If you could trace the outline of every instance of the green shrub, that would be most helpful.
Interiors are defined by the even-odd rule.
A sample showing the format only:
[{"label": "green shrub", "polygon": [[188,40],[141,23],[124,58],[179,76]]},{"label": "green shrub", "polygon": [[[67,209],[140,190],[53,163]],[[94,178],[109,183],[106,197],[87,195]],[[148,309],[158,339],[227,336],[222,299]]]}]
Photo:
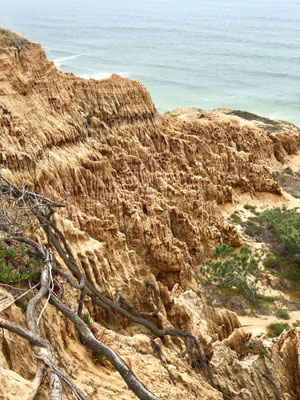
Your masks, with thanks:
[{"label": "green shrub", "polygon": [[281,208],[274,208],[265,210],[255,217],[249,218],[246,224],[245,232],[251,236],[257,237],[266,242],[270,243],[270,249],[273,254],[266,257],[264,261],[264,266],[269,269],[273,269],[281,272],[281,276],[295,282],[300,280],[300,214],[297,209],[288,209],[283,207]]},{"label": "green shrub", "polygon": [[244,207],[244,209],[248,210],[253,213],[256,214],[256,206],[248,205],[250,204],[245,204]]},{"label": "green shrub", "polygon": [[0,107],[1,108],[4,115],[11,115],[11,112],[9,111],[5,108],[1,106]]},{"label": "green shrub", "polygon": [[290,319],[290,316],[287,310],[283,309],[278,309],[277,314],[277,316],[281,319],[287,320]]},{"label": "green shrub", "polygon": [[31,279],[34,283],[37,283],[42,269],[42,262],[34,260],[28,256],[24,243],[17,247],[13,246],[9,246],[4,243],[2,238],[0,238],[0,282],[6,284],[14,284],[19,282],[25,280]]},{"label": "green shrub", "polygon": [[291,176],[295,175],[294,174],[291,168],[289,167],[287,167],[284,171],[285,173]]},{"label": "green shrub", "polygon": [[233,222],[238,224],[242,223],[242,218],[239,216],[237,211],[233,212],[235,213],[232,213],[230,217]]},{"label": "green shrub", "polygon": [[90,126],[91,122],[93,115],[89,113],[85,116],[85,117],[87,121],[87,122]]},{"label": "green shrub", "polygon": [[295,282],[300,282],[300,271],[299,264],[296,265],[290,264],[290,268],[281,273],[281,277],[289,280]]},{"label": "green shrub", "polygon": [[262,294],[258,294],[258,296],[257,296],[259,300],[263,300],[264,302],[273,303],[275,302],[276,298],[272,296],[266,296]]},{"label": "green shrub", "polygon": [[248,219],[247,224],[246,222],[245,234],[246,234],[252,237],[256,237],[262,234],[263,232],[263,228],[255,223],[255,222]]},{"label": "green shrub", "polygon": [[266,269],[270,269],[279,270],[281,269],[282,263],[283,260],[279,257],[274,256],[270,255],[269,255],[265,257],[263,261],[263,264]]},{"label": "green shrub", "polygon": [[259,308],[261,313],[264,315],[269,315],[271,313],[272,309],[272,308],[269,303],[265,302],[264,302],[260,304],[259,303]]},{"label": "green shrub", "polygon": [[278,336],[285,330],[289,330],[290,328],[289,324],[287,323],[271,323],[271,324],[267,326],[267,331],[269,336]]},{"label": "green shrub", "polygon": [[272,354],[272,353],[271,349],[264,345],[264,343],[260,340],[254,340],[253,339],[247,342],[246,341],[245,350],[245,354],[246,356],[250,354],[258,355],[262,357],[264,357],[271,358]]},{"label": "green shrub", "polygon": [[276,302],[275,301],[275,297],[270,296],[266,296],[262,294],[258,294],[257,296],[258,300],[258,307],[262,314],[267,315],[269,315],[272,311],[272,303]]},{"label": "green shrub", "polygon": [[233,250],[230,243],[217,246],[216,247],[212,257],[214,261],[204,261],[200,270],[201,277],[197,278],[206,284],[214,284],[222,287],[237,288],[251,303],[255,308],[257,305],[257,288],[259,268],[259,263],[260,259],[257,253],[253,253],[247,246],[242,246],[239,251],[235,252]]},{"label": "green shrub", "polygon": [[294,261],[300,263],[300,215],[297,209],[291,209],[289,210],[284,207],[282,209],[278,208],[275,208],[263,211],[257,218],[258,223],[265,228],[269,230],[277,241],[282,245],[281,254],[277,255],[287,256]]},{"label": "green shrub", "polygon": [[15,302],[16,306],[20,308],[24,311],[26,311],[27,307],[27,305],[23,302],[19,300]]},{"label": "green shrub", "polygon": [[105,360],[105,356],[103,355],[104,354],[98,353],[94,356],[94,362],[97,363],[102,364]]}]

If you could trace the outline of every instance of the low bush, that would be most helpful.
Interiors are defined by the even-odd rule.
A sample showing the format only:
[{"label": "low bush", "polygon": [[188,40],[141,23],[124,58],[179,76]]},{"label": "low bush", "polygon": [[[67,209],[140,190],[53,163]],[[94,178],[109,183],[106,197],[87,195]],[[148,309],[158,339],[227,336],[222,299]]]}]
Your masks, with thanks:
[{"label": "low bush", "polygon": [[257,219],[258,224],[271,232],[274,238],[274,239],[283,246],[275,248],[281,253],[276,255],[287,257],[292,261],[300,264],[300,215],[297,209],[286,209],[284,206],[282,209],[276,208],[266,210],[258,215]]},{"label": "low bush", "polygon": [[265,302],[272,303],[274,303],[276,299],[274,296],[266,296],[262,294],[258,294],[258,296],[257,296],[259,300],[261,300]]},{"label": "low bush", "polygon": [[278,309],[277,314],[277,316],[281,319],[287,320],[290,319],[290,316],[287,310],[283,309]]},{"label": "low bush", "polygon": [[18,34],[8,29],[0,29],[0,47],[13,47],[17,48],[18,52],[20,52],[22,48],[22,45],[28,41],[25,38]]},{"label": "low bush", "polygon": [[294,176],[293,170],[289,167],[287,167],[284,171],[285,173],[291,176]]},{"label": "low bush", "polygon": [[245,209],[251,212],[256,215],[258,215],[257,211],[256,210],[256,206],[248,205],[250,204],[245,204],[244,206],[244,210]]},{"label": "low bush", "polygon": [[269,303],[263,302],[265,303],[260,303],[259,306],[259,311],[262,313],[260,314],[266,315],[270,315],[272,311],[272,308]]},{"label": "low bush", "polygon": [[245,233],[246,234],[252,237],[255,237],[260,236],[263,232],[263,228],[255,223],[255,222],[248,219],[247,223],[244,225],[246,226],[244,231]]},{"label": "low bush", "polygon": [[0,238],[0,282],[6,284],[14,284],[24,280],[27,280],[31,279],[33,283],[37,283],[39,279],[42,268],[42,262],[29,257],[26,249],[24,243],[17,247],[13,246],[9,246],[5,244],[2,238]]},{"label": "low bush", "polygon": [[280,274],[281,277],[287,279],[292,282],[293,287],[291,290],[295,291],[300,289],[300,214],[297,208],[293,209],[283,208],[274,208],[265,210],[255,217],[250,217],[247,222],[242,224],[245,228],[245,233],[259,240],[270,244],[269,248],[271,253],[267,255],[263,261],[265,268],[269,270],[273,270]]},{"label": "low bush", "polygon": [[91,122],[93,115],[89,113],[85,116],[85,117],[87,121],[87,122],[90,126]]},{"label": "low bush", "polygon": [[285,330],[289,330],[290,328],[289,324],[287,323],[273,323],[267,326],[267,332],[269,336],[278,336]]},{"label": "low bush", "polygon": [[230,217],[233,222],[237,224],[241,224],[242,222],[242,218],[239,216],[237,211],[233,212],[235,213],[232,213]]},{"label": "low bush", "polygon": [[247,246],[242,246],[239,251],[234,252],[230,243],[216,246],[214,253],[212,255],[212,261],[208,260],[203,262],[200,271],[201,276],[195,278],[206,284],[214,284],[221,287],[237,288],[251,303],[256,309],[257,305],[257,296],[258,292],[257,288],[259,268],[259,263],[260,259],[257,253],[253,253]]},{"label": "low bush", "polygon": [[251,340],[247,342],[245,346],[245,354],[246,356],[250,354],[257,355],[264,357],[271,358],[272,354],[272,353],[271,349],[264,345],[264,343],[260,340]]},{"label": "low bush", "polygon": [[285,259],[283,259],[283,258],[270,255],[268,255],[264,258],[263,263],[263,264],[266,269],[279,270],[281,269],[283,264],[285,264]]}]

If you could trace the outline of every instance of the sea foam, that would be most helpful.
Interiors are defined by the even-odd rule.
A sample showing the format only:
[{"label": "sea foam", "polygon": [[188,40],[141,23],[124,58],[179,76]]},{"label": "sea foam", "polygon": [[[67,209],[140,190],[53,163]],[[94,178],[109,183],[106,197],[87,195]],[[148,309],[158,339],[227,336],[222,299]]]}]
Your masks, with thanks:
[{"label": "sea foam", "polygon": [[[78,75],[81,77],[87,79],[92,79],[99,80],[107,78],[109,78],[114,73],[103,72],[98,72],[96,73],[86,74]],[[124,72],[113,72],[116,74],[126,78],[130,77],[129,76],[129,74]]]},{"label": "sea foam", "polygon": [[63,57],[55,59],[53,61],[56,67],[58,68],[63,65],[64,62],[68,60],[74,59],[80,56],[78,55],[73,55],[71,56]]}]

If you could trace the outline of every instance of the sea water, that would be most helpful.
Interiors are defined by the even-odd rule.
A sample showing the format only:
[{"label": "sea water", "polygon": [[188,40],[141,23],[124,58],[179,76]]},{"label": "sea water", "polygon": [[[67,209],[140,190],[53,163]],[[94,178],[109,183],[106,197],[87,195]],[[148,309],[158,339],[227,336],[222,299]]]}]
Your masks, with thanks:
[{"label": "sea water", "polygon": [[49,59],[53,60],[58,68],[65,72],[70,71],[85,78],[103,79],[114,73],[140,81],[147,87],[158,110],[162,112],[179,107],[197,107],[205,109],[224,108],[240,109],[266,116],[290,121],[300,125],[300,0],[109,0],[0,0],[0,27],[16,30],[32,41],[40,42]]}]

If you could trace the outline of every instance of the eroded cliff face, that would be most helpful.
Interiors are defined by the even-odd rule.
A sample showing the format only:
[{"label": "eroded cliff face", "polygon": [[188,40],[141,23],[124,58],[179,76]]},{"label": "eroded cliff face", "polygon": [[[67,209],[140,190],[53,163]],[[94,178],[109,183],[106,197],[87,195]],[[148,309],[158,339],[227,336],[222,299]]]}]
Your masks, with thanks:
[{"label": "eroded cliff face", "polygon": [[[199,338],[209,357],[217,357],[221,352],[229,363],[222,373],[215,369],[219,385],[228,395],[243,389],[250,391],[247,398],[273,399],[272,388],[268,391],[253,391],[248,379],[237,380],[230,363],[237,355],[223,343],[213,351],[213,343],[228,338],[240,325],[234,313],[209,308],[197,292],[194,276],[200,263],[217,242],[230,241],[237,246],[241,241],[234,227],[225,224],[220,207],[227,202],[234,202],[242,192],[267,192],[280,195],[279,185],[274,181],[269,167],[284,161],[299,149],[299,132],[290,130],[273,134],[247,125],[241,126],[234,117],[213,113],[204,117],[187,121],[158,114],[148,93],[141,83],[115,75],[102,81],[86,80],[58,71],[37,43],[24,43],[21,50],[12,47],[0,48],[0,161],[7,177],[55,200],[63,199],[68,191],[67,207],[54,218],[69,242],[80,266],[87,276],[103,293],[112,298],[117,290],[138,309],[149,309],[154,303],[144,284],[147,279],[156,283],[162,302],[162,312],[152,320],[160,327],[172,326],[190,331]],[[180,355],[184,348],[181,340],[168,339],[162,344],[163,354],[175,378],[176,386],[172,385],[164,368],[154,356],[148,338],[141,334],[143,328],[87,304],[88,310],[97,322],[104,321],[110,328],[111,346],[123,356],[140,378],[156,395],[170,399],[222,399],[221,394],[211,387],[205,374],[197,374]],[[62,358],[81,389],[95,399],[128,399],[135,398],[115,371],[94,365],[88,351],[80,344],[73,328],[61,316],[53,315],[50,306],[46,316],[51,319]],[[35,362],[32,358],[28,344],[7,332],[2,332],[1,379],[9,386],[15,372],[29,385],[35,370]],[[287,400],[297,398],[291,382],[275,378]],[[24,318],[20,310],[13,305],[8,313],[20,323]],[[275,377],[288,374],[288,364],[281,363],[281,369],[274,371]],[[295,333],[294,339],[286,338],[289,343],[299,340]],[[255,364],[247,366],[249,373],[256,368]],[[76,294],[70,291],[70,299],[76,301]],[[288,351],[282,350],[282,358],[286,359]],[[47,398],[46,392],[39,395],[40,399]],[[21,348],[24,355],[21,360],[18,354]],[[16,398],[6,393],[7,398]],[[299,382],[299,375],[293,382]]]}]

